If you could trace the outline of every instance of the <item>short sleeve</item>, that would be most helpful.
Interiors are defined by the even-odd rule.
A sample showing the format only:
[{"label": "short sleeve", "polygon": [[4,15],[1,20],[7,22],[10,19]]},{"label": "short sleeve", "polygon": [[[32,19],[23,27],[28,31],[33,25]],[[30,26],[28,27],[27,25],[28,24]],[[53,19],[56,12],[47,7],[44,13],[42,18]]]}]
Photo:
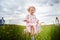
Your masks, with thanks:
[{"label": "short sleeve", "polygon": [[28,20],[29,19],[29,15],[28,14],[25,18],[25,20]]}]

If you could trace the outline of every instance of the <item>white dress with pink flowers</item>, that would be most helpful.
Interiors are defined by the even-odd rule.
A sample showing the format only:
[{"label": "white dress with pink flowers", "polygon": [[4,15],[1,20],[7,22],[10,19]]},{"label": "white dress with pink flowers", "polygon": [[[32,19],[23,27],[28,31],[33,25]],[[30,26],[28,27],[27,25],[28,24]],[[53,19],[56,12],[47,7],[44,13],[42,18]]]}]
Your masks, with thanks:
[{"label": "white dress with pink flowers", "polygon": [[[37,27],[39,29],[38,25],[39,26],[39,23],[37,24],[37,19],[35,15],[28,15],[26,16],[25,20],[28,20],[29,21],[29,23],[26,22],[26,28],[28,32],[31,32],[31,26],[33,26],[34,27],[34,30],[36,34],[38,32]],[[40,30],[39,31],[40,31]]]}]

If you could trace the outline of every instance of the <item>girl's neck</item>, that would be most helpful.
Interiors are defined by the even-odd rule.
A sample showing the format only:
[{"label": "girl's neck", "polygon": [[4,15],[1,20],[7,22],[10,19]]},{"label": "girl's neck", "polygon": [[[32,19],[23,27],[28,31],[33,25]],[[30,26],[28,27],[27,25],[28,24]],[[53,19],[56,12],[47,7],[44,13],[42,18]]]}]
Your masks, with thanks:
[{"label": "girl's neck", "polygon": [[33,15],[35,14],[31,14],[29,15]]}]

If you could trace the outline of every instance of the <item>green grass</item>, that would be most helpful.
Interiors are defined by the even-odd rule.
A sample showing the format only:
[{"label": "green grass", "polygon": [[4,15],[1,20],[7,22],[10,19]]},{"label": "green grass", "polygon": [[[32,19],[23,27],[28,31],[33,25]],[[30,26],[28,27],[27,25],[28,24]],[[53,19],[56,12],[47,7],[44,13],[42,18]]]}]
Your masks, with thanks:
[{"label": "green grass", "polygon": [[[0,40],[31,40],[31,39],[27,33],[27,36],[23,34],[25,33],[23,31],[25,27],[26,26],[16,25],[5,24],[4,26],[0,26]],[[36,40],[60,40],[60,24],[59,26],[51,25],[42,25],[41,27],[42,31],[37,35],[36,36]]]},{"label": "green grass", "polygon": [[[59,32],[60,28],[58,25],[57,27],[53,25],[44,25],[43,27],[42,25],[42,30],[40,34],[38,35],[37,40],[40,40],[38,39],[43,40],[59,40],[59,38],[56,38],[59,36],[60,37],[59,35],[60,35],[60,31]],[[59,33],[59,34],[58,34],[58,33]]]}]

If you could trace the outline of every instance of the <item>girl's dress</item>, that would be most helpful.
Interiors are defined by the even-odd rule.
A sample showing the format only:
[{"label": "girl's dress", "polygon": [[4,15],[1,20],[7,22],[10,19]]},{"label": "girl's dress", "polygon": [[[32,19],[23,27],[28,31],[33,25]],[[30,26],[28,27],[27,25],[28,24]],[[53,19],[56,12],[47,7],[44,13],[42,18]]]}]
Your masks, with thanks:
[{"label": "girl's dress", "polygon": [[27,15],[25,19],[26,20],[30,21],[28,22],[30,23],[26,23],[26,28],[28,32],[31,32],[31,26],[35,27],[34,28],[34,32],[35,34],[39,32],[37,31],[40,31],[39,23],[37,23],[37,19],[35,15]]}]

